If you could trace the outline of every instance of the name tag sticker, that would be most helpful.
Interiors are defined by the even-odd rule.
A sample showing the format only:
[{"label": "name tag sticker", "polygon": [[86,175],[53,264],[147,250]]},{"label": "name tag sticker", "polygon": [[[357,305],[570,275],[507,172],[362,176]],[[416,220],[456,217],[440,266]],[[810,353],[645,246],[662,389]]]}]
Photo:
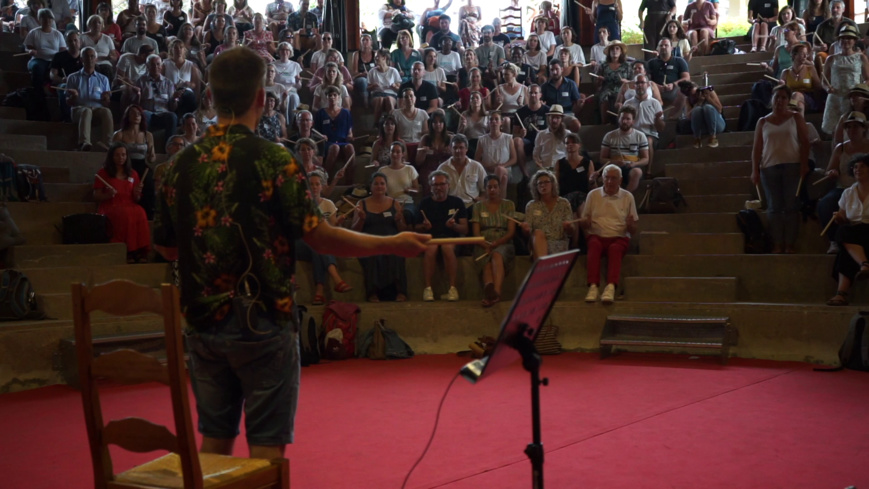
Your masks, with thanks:
[{"label": "name tag sticker", "polygon": [[489,213],[486,211],[482,211],[480,215],[484,218],[488,218],[489,217]]},{"label": "name tag sticker", "polygon": [[519,75],[522,76],[526,75],[526,72],[525,71],[521,71],[520,70]]},{"label": "name tag sticker", "polygon": [[389,211],[385,211],[384,213],[383,211],[383,216],[386,217],[391,217],[392,215],[393,214]]},{"label": "name tag sticker", "polygon": [[766,8],[768,8],[772,5],[769,3],[765,3],[764,6]]},{"label": "name tag sticker", "polygon": [[324,120],[323,123],[325,125],[331,124],[330,123],[331,121],[327,119],[328,120]]},{"label": "name tag sticker", "polygon": [[540,210],[535,210],[533,213],[534,216],[542,216],[542,211]]},{"label": "name tag sticker", "polygon": [[668,65],[667,68],[668,70],[672,70],[676,68],[675,67],[671,65]]},{"label": "name tag sticker", "polygon": [[570,96],[569,95],[569,93],[567,92],[561,92],[561,96],[564,97]]},{"label": "name tag sticker", "polygon": [[807,78],[805,79],[803,79],[803,83],[807,84],[811,84],[811,79]]},{"label": "name tag sticker", "polygon": [[448,214],[449,216],[453,216],[457,211],[457,209],[449,209]]},{"label": "name tag sticker", "polygon": [[637,152],[638,150],[638,144],[630,144],[629,147],[631,152]]},{"label": "name tag sticker", "polygon": [[127,180],[131,183],[135,182],[134,181],[133,177],[128,177]]},{"label": "name tag sticker", "polygon": [[586,168],[584,167],[577,167],[576,169],[576,173],[581,173],[586,171]]},{"label": "name tag sticker", "polygon": [[420,96],[420,101],[424,102],[427,101],[427,97],[423,96],[421,98]]}]

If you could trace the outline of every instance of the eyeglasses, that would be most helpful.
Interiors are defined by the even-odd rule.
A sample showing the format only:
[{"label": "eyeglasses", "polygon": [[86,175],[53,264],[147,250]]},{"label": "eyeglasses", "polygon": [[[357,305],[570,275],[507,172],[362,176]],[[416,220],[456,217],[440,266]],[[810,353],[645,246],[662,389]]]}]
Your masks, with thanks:
[{"label": "eyeglasses", "polygon": [[539,186],[551,185],[552,182],[549,180],[541,180],[537,182],[536,185]]}]

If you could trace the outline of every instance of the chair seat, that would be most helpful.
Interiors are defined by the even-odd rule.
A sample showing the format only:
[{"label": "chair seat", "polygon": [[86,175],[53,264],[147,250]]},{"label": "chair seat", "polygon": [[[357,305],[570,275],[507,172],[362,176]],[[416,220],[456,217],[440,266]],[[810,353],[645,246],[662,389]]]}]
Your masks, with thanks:
[{"label": "chair seat", "polygon": [[[179,489],[183,489],[183,481],[180,457],[174,453],[169,454],[133,468],[115,476],[115,481],[120,483],[141,485],[147,487]],[[241,458],[207,453],[200,453],[199,458],[204,481],[204,487],[211,487],[237,479],[271,466],[270,460]]]}]

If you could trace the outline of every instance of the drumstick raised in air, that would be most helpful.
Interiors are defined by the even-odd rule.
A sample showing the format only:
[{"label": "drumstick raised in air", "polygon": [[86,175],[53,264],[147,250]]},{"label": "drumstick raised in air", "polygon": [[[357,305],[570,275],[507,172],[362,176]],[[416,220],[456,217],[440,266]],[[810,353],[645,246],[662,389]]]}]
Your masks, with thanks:
[{"label": "drumstick raised in air", "polygon": [[140,180],[143,181],[145,180],[150,170],[150,167],[146,167],[146,168],[142,175]]},{"label": "drumstick raised in air", "polygon": [[641,49],[641,51],[646,53],[653,54],[657,55],[658,53],[657,51],[653,50],[645,49]]},{"label": "drumstick raised in air", "polygon": [[767,79],[777,84],[781,84],[782,83],[781,80],[778,79],[766,74],[762,75]]}]

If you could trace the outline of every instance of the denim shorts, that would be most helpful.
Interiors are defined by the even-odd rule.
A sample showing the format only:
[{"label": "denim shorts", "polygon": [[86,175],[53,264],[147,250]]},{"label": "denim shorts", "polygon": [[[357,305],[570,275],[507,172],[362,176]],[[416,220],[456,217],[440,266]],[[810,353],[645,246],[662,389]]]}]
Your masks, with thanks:
[{"label": "denim shorts", "polygon": [[258,333],[254,333],[232,316],[230,320],[217,327],[187,331],[191,383],[197,401],[198,429],[203,436],[219,439],[236,438],[243,408],[245,416],[246,437],[249,445],[266,446],[282,445],[293,442],[294,420],[297,406],[300,376],[299,343],[297,330],[290,322],[279,322],[267,317],[259,316]]}]

